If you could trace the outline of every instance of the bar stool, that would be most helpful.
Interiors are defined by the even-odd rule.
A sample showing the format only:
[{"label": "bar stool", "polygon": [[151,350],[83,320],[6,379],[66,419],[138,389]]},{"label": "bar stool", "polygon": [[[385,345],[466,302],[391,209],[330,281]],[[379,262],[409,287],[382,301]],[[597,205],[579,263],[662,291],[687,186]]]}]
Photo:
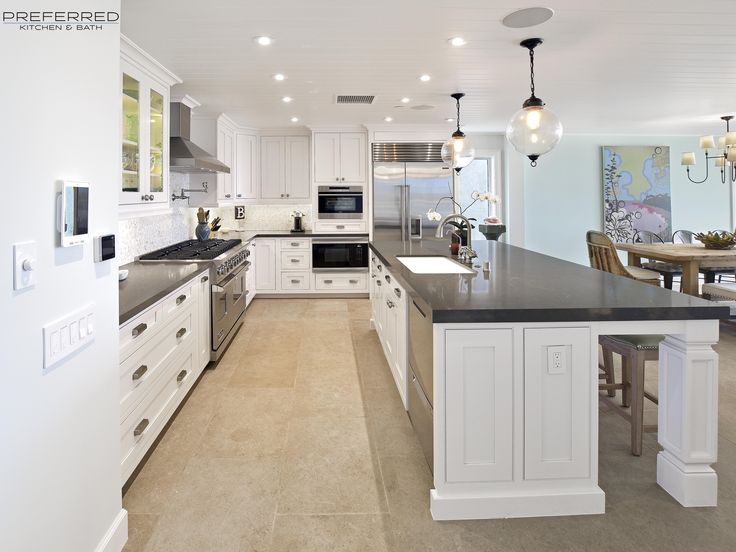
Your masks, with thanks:
[{"label": "bar stool", "polygon": [[[599,336],[599,342],[603,351],[603,365],[599,366],[602,372],[599,377],[606,382],[599,385],[599,390],[608,392],[606,396],[599,397],[612,407],[614,411],[629,421],[631,429],[631,455],[640,456],[642,452],[643,438],[643,431],[657,431],[657,425],[645,426],[643,422],[644,398],[658,404],[657,396],[645,391],[645,362],[658,360],[658,350],[660,342],[664,339],[664,335],[617,335],[613,336]],[[613,359],[613,353],[620,354],[622,365],[622,381],[618,385],[615,381]],[[621,406],[613,400],[619,388],[622,392]],[[624,409],[630,406],[630,413]]]}]

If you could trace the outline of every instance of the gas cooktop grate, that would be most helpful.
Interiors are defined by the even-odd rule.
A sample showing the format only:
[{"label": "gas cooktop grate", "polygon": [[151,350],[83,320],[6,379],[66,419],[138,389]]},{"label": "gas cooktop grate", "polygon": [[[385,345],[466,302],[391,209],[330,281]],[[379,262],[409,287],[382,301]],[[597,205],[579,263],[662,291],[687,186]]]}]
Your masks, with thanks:
[{"label": "gas cooktop grate", "polygon": [[138,260],[149,261],[184,260],[200,261],[212,260],[240,244],[243,240],[237,239],[227,240],[217,239],[205,240],[207,241],[189,240],[185,241],[142,255]]}]

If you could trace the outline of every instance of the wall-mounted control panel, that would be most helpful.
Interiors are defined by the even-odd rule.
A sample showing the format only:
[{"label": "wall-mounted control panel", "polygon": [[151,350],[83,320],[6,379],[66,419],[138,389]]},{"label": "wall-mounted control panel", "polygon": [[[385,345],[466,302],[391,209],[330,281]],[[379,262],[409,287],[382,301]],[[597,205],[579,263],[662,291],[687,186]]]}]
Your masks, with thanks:
[{"label": "wall-mounted control panel", "polygon": [[95,334],[94,305],[87,306],[70,314],[43,327],[44,355],[44,369],[50,368],[77,350],[93,341]]},{"label": "wall-mounted control panel", "polygon": [[115,237],[114,233],[109,235],[99,236],[94,238],[94,262],[101,262],[115,258],[116,251],[115,244]]},{"label": "wall-mounted control panel", "polygon": [[80,245],[86,242],[88,237],[89,213],[89,184],[85,182],[62,181],[61,191],[57,198],[57,225],[60,236],[60,246],[65,247]]},{"label": "wall-mounted control panel", "polygon": [[34,286],[36,282],[37,262],[37,247],[36,243],[32,241],[14,244],[13,249],[14,262],[13,266],[14,274],[13,284],[14,290],[22,290]]}]

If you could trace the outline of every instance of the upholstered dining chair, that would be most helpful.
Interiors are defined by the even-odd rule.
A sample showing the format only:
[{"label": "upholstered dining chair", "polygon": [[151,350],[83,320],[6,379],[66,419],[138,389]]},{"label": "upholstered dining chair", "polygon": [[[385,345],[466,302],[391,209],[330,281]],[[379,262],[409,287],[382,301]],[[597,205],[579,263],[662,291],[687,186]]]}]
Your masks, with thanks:
[{"label": "upholstered dining chair", "polygon": [[659,273],[654,271],[638,267],[628,266],[624,266],[619,257],[616,249],[613,243],[608,236],[601,232],[592,230],[587,232],[586,239],[590,263],[591,267],[617,275],[627,277],[642,282],[659,286],[660,282]]},{"label": "upholstered dining chair", "polygon": [[[599,344],[602,348],[603,362],[600,366],[600,379],[605,381],[599,384],[599,391],[605,391],[608,396],[601,396],[619,414],[629,421],[631,430],[631,453],[639,457],[642,453],[643,435],[645,428],[643,422],[643,413],[644,397],[656,402],[655,396],[644,391],[645,362],[651,360],[658,360],[658,347],[663,335],[618,335],[616,336],[599,336]],[[597,231],[587,231],[586,238],[591,267],[618,275],[659,286],[659,273],[642,268],[624,266],[619,258],[613,242],[604,233]],[[622,371],[621,382],[616,382],[613,359],[613,352],[621,356]],[[617,389],[622,391],[622,401],[621,406],[614,401]]]},{"label": "upholstered dining chair", "polygon": [[[673,284],[674,276],[681,276],[682,272],[682,267],[677,264],[653,260],[649,260],[641,264],[642,268],[655,271],[662,275],[663,279],[664,287],[668,289],[673,289]],[[636,243],[653,244],[665,244],[664,240],[656,233],[648,231],[642,230],[636,232]]]}]

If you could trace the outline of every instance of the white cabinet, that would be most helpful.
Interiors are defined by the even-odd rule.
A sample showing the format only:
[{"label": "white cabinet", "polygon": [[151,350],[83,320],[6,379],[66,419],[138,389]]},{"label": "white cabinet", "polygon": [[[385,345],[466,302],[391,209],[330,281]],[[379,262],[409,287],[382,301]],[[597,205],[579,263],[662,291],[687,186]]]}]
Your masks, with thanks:
[{"label": "white cabinet", "polygon": [[367,233],[367,227],[366,222],[362,221],[315,221],[315,233]]},{"label": "white cabinet", "polygon": [[255,266],[255,286],[258,293],[263,292],[276,291],[276,239],[259,238],[255,240],[256,261]]},{"label": "white cabinet", "polygon": [[314,144],[314,181],[319,184],[350,183],[367,183],[367,138],[365,133],[359,132],[315,132],[313,136]]},{"label": "white cabinet", "polygon": [[199,321],[198,340],[199,362],[200,366],[206,366],[210,360],[211,346],[211,318],[210,314],[211,302],[211,283],[209,280],[209,274],[204,274],[199,277],[197,291],[198,296],[195,300],[199,306]]},{"label": "white cabinet", "polygon": [[177,76],[167,70],[127,38],[121,35],[122,104],[121,145],[121,187],[119,193],[119,205],[153,205],[159,208],[169,202],[169,116],[170,86],[182,82]]},{"label": "white cabinet", "polygon": [[315,275],[315,289],[319,291],[333,291],[342,293],[353,292],[365,292],[367,288],[366,277],[366,273],[320,273]]},{"label": "white cabinet", "polygon": [[234,178],[234,196],[235,200],[254,199],[258,199],[259,170],[258,141],[258,137],[253,134],[236,133],[235,138],[235,164],[236,168]]},{"label": "white cabinet", "polygon": [[309,139],[305,136],[263,136],[261,140],[261,199],[296,200],[304,200],[310,198],[309,169]]},{"label": "white cabinet", "polygon": [[257,294],[256,283],[257,259],[256,246],[256,241],[252,240],[247,245],[249,252],[248,260],[250,265],[246,274],[246,308],[248,307]]},{"label": "white cabinet", "polygon": [[217,195],[218,203],[231,201],[234,195],[233,186],[234,180],[234,176],[237,172],[237,168],[235,160],[236,154],[235,148],[236,142],[235,129],[226,117],[220,116],[217,121],[217,158],[231,169],[231,173],[217,173]]}]

